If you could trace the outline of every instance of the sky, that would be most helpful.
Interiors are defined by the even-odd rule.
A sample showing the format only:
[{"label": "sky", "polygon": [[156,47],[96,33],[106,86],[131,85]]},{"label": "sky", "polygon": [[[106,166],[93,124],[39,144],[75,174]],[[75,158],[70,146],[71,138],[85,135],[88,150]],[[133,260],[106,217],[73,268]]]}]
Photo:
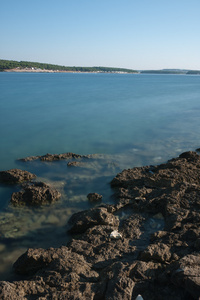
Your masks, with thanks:
[{"label": "sky", "polygon": [[187,69],[200,70],[200,0],[98,0],[36,0],[32,1],[24,0],[0,0],[0,59],[32,61],[49,63],[68,66],[101,66],[126,68],[138,70],[159,69]]}]

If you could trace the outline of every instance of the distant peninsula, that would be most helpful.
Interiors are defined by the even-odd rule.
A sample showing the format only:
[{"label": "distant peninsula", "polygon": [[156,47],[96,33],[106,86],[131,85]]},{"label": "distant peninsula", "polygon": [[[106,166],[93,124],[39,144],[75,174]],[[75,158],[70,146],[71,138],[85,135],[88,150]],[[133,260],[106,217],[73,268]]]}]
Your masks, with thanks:
[{"label": "distant peninsula", "polygon": [[56,65],[52,64],[44,63],[33,62],[21,61],[4,60],[0,60],[0,72],[6,71],[7,72],[55,72],[53,73],[60,72],[80,72],[84,73],[86,72],[93,73],[91,72],[100,73],[138,73],[138,71],[130,69],[123,68],[101,67],[78,67],[72,66],[74,67]]},{"label": "distant peninsula", "polygon": [[161,70],[144,70],[140,71],[140,73],[145,74],[177,74],[182,75],[180,74],[185,75],[200,75],[200,70],[193,70],[177,69],[163,69]]},{"label": "distant peninsula", "polygon": [[74,67],[44,63],[21,61],[6,60],[0,59],[0,72],[24,72],[47,73],[58,73],[62,72],[85,73],[121,73],[144,74],[171,74],[194,75],[200,75],[200,70],[196,70],[174,69],[151,70],[136,70],[123,68],[107,67],[80,67],[72,66]]}]

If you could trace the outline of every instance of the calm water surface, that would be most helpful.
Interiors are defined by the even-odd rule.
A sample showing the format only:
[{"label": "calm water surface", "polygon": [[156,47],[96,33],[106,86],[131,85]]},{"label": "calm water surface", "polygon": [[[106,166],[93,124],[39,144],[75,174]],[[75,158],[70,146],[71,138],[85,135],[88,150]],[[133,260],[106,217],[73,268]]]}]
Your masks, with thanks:
[{"label": "calm water surface", "polygon": [[[0,169],[5,170],[13,168],[25,169],[36,174],[38,179],[50,184],[58,189],[62,194],[60,201],[54,205],[36,209],[26,208],[13,208],[9,203],[12,192],[18,190],[17,186],[0,185],[0,267],[1,279],[11,278],[10,269],[15,259],[29,247],[42,247],[59,246],[67,242],[66,223],[71,214],[79,210],[95,206],[87,201],[88,192],[97,192],[103,195],[103,203],[113,203],[112,194],[109,183],[116,173],[125,168],[150,164],[159,164],[187,150],[194,150],[200,146],[200,76],[115,74],[66,74],[0,73]],[[18,158],[49,153],[63,153],[72,152],[80,154],[89,154],[96,153],[101,155],[95,159],[87,161],[84,168],[69,168],[66,161],[49,163],[34,162],[24,163],[19,163]]]}]

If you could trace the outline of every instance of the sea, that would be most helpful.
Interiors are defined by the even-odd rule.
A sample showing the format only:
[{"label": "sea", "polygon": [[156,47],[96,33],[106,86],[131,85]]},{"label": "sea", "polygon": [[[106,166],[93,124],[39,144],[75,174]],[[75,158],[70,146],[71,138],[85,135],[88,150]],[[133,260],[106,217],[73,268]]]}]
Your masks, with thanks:
[{"label": "sea", "polygon": [[[0,171],[17,168],[29,171],[37,175],[37,181],[43,181],[60,191],[62,196],[55,204],[48,205],[41,207],[13,207],[10,202],[12,193],[21,190],[21,185],[0,184],[0,280],[16,278],[12,270],[12,266],[16,259],[29,248],[41,247],[45,248],[66,245],[70,238],[67,232],[67,222],[73,213],[99,205],[88,201],[87,194],[96,192],[102,195],[102,204],[115,203],[110,183],[113,177],[124,169],[147,165],[161,164],[185,151],[194,150],[200,147],[200,76],[194,75],[119,74],[113,73],[24,73],[0,72]],[[38,160],[23,163],[20,158],[31,156],[43,155],[47,153],[57,154],[71,152],[83,155],[96,154],[89,159],[82,159],[82,166],[75,167],[66,165],[69,161],[42,162]]]}]

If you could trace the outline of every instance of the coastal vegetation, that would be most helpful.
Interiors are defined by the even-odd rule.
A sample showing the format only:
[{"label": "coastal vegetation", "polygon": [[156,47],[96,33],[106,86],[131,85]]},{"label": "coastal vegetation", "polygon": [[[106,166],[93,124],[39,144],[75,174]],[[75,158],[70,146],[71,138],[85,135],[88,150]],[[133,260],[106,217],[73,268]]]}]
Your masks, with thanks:
[{"label": "coastal vegetation", "polygon": [[94,66],[95,67],[88,67],[68,66],[64,66],[46,63],[45,63],[22,61],[6,60],[0,59],[0,72],[7,71],[19,71],[24,72],[22,71],[31,72],[67,72],[81,72],[116,73],[130,73],[153,74],[169,74],[196,75],[200,75],[200,70],[194,70],[176,69],[172,69],[150,70],[139,70],[141,71],[130,69],[122,68]]},{"label": "coastal vegetation", "polygon": [[61,71],[72,72],[106,72],[133,73],[137,73],[137,71],[130,69],[121,68],[103,67],[77,67],[73,66],[73,67],[57,65],[45,63],[32,62],[22,61],[4,60],[0,60],[0,71],[10,70],[15,69],[24,70],[22,69],[39,70],[47,70],[58,71],[63,72]]}]

